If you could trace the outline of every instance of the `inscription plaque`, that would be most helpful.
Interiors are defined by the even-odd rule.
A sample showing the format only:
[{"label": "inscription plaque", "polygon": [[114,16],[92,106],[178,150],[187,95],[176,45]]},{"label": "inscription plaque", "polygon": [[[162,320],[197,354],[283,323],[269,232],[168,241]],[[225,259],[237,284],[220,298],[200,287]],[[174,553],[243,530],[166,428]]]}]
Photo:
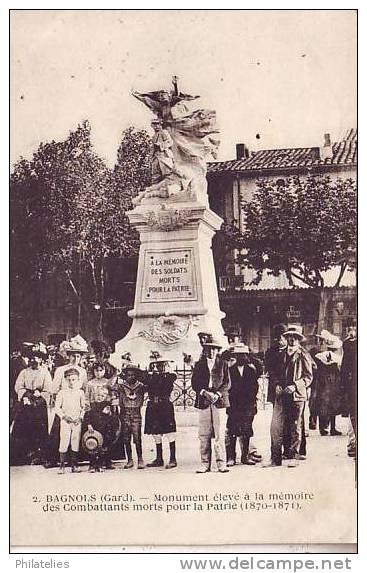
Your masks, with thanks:
[{"label": "inscription plaque", "polygon": [[142,286],[142,302],[163,301],[174,301],[197,300],[193,256],[193,251],[190,249],[180,249],[178,250],[155,251],[149,250],[145,252],[143,277]]}]

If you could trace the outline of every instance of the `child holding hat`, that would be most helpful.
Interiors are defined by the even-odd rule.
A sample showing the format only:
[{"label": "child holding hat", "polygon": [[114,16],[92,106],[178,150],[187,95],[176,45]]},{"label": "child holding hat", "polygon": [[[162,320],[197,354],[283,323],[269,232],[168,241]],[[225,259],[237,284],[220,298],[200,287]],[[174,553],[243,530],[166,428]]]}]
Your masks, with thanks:
[{"label": "child holding hat", "polygon": [[78,457],[81,433],[81,424],[84,416],[85,406],[85,398],[84,391],[80,388],[79,371],[74,368],[70,368],[65,371],[64,375],[67,385],[62,388],[57,395],[55,406],[55,413],[60,419],[60,443],[59,447],[60,459],[60,469],[59,473],[65,473],[65,466],[66,456],[69,446],[71,446],[71,464],[72,472],[78,472]]}]

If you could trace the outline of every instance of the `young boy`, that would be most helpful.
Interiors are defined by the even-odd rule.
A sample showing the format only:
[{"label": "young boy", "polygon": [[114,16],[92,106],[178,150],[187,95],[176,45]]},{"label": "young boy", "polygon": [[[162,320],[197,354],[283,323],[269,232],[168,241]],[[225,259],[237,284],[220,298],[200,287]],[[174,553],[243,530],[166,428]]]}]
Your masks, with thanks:
[{"label": "young boy", "polygon": [[127,364],[122,373],[123,379],[119,381],[120,409],[123,438],[127,456],[127,461],[123,469],[132,468],[134,464],[132,459],[131,436],[135,444],[138,461],[137,469],[142,469],[145,467],[142,455],[141,427],[142,425],[141,408],[143,404],[146,388],[139,378],[140,369],[136,366],[132,364]]},{"label": "young boy", "polygon": [[65,464],[66,454],[71,444],[71,464],[72,472],[79,472],[78,465],[78,456],[81,433],[81,424],[84,416],[85,406],[85,396],[84,391],[80,388],[79,371],[74,368],[70,368],[63,373],[68,386],[61,389],[57,395],[55,406],[55,413],[60,417],[60,443],[59,447],[60,459],[60,467],[59,474],[65,473]]},{"label": "young boy", "polygon": [[111,450],[115,440],[119,425],[118,414],[113,412],[111,407],[112,401],[112,382],[105,377],[105,366],[102,362],[98,361],[93,364],[92,371],[93,379],[88,382],[85,389],[86,399],[86,413],[84,421],[89,431],[93,430],[99,432],[103,438],[103,447],[96,450],[90,458],[90,464],[89,471],[101,472],[103,464],[108,469],[114,469],[111,458]]},{"label": "young boy", "polygon": [[[111,459],[111,449],[115,439],[118,428],[118,422],[111,412],[111,407],[109,402],[105,400],[95,402],[91,410],[86,413],[85,420],[88,429],[88,433],[92,432],[99,434],[102,438],[102,443],[99,447],[92,451],[85,448],[88,454],[90,461],[89,472],[99,472],[104,471],[103,466],[107,469],[113,470],[114,466]],[[84,434],[83,441],[86,436]]]}]

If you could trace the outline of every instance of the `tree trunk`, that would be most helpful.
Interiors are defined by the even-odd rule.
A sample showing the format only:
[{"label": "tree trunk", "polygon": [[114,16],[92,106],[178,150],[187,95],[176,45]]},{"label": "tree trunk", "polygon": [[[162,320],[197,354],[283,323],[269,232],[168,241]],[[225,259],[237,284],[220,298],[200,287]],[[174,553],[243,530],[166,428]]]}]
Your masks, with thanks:
[{"label": "tree trunk", "polygon": [[317,325],[317,333],[320,333],[322,329],[327,329],[327,310],[328,304],[331,298],[331,293],[329,289],[321,288],[320,292],[319,305],[319,309]]},{"label": "tree trunk", "polygon": [[77,271],[78,273],[78,287],[76,286],[71,274],[70,270],[65,269],[65,273],[69,284],[77,300],[77,333],[81,335],[82,325],[81,327],[82,315],[82,308],[87,311],[86,315],[88,315],[88,309],[84,301],[83,301],[81,289],[82,289],[81,272],[81,264],[79,258]]},{"label": "tree trunk", "polygon": [[96,333],[96,339],[102,341],[104,336],[103,331],[103,315],[102,308],[101,308],[96,312],[99,314],[97,314]]},{"label": "tree trunk", "polygon": [[105,341],[104,340],[104,321],[105,299],[105,267],[104,263],[105,259],[103,256],[99,269],[99,298],[98,302],[100,306],[99,311],[97,329],[98,335],[98,339]]},{"label": "tree trunk", "polygon": [[82,291],[81,270],[81,257],[79,252],[78,257],[78,285],[79,297],[78,301],[77,318],[77,324],[78,334],[81,334],[82,326],[81,327],[82,315],[82,302],[81,304],[82,296]]},{"label": "tree trunk", "polygon": [[99,262],[91,261],[92,277],[94,288],[95,293],[94,310],[97,314],[95,327],[96,337],[99,340],[104,341],[104,335],[103,324],[104,320],[105,296],[105,274],[104,257],[99,264]]},{"label": "tree trunk", "polygon": [[335,287],[339,287],[342,279],[346,270],[347,266],[347,262],[343,262],[341,265],[340,272],[337,281],[335,285]]}]

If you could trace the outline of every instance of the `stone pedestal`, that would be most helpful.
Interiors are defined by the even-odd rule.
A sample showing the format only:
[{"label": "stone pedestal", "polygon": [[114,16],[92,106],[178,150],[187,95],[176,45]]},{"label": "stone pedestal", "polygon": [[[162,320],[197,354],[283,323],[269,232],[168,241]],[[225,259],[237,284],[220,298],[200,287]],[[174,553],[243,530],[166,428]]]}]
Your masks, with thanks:
[{"label": "stone pedestal", "polygon": [[128,313],[133,319],[132,327],[126,337],[116,343],[115,350],[117,356],[130,351],[132,361],[143,367],[148,366],[150,353],[156,350],[166,357],[173,360],[178,366],[182,366],[184,354],[190,355],[196,361],[201,351],[198,335],[201,331],[212,333],[226,347],[227,343],[221,323],[224,313],[220,311],[211,245],[213,234],[221,227],[222,219],[213,212],[205,205],[189,202],[159,204],[141,204],[128,214],[131,223],[139,232],[141,241],[134,308]]}]

